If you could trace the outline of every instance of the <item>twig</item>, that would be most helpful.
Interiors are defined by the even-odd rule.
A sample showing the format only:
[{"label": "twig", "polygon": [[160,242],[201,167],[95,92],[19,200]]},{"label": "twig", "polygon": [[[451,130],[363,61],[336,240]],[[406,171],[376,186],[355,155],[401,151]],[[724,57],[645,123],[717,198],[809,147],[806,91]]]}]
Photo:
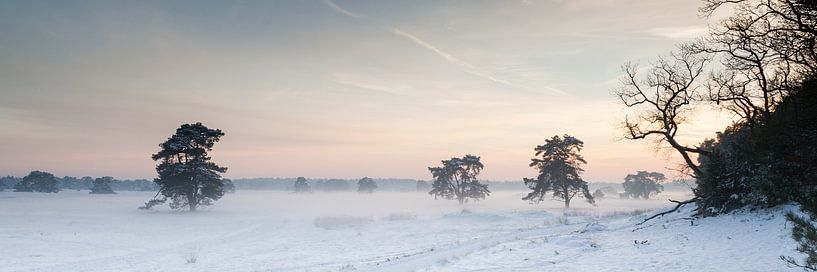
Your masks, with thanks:
[{"label": "twig", "polygon": [[678,201],[670,199],[668,200],[671,202],[676,203],[676,206],[672,209],[664,212],[658,213],[648,218],[641,222],[636,224],[637,225],[641,225],[652,219],[677,211],[681,206],[695,202],[698,198],[694,198],[684,201]]}]

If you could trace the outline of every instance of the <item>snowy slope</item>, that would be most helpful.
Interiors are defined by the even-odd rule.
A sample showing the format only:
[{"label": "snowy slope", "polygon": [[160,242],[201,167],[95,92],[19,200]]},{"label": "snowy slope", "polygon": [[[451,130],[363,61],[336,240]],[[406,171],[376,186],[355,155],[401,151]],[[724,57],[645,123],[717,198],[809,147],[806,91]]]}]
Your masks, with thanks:
[{"label": "snowy slope", "polygon": [[297,195],[281,192],[243,191],[228,195],[216,205],[196,213],[173,212],[165,209],[149,212],[137,211],[136,207],[152,196],[148,193],[125,192],[115,195],[89,195],[85,192],[65,192],[54,194],[0,192],[0,271],[562,271],[568,269],[575,271],[790,271],[777,257],[782,254],[797,256],[781,210],[737,214],[691,221],[689,209],[638,227],[634,224],[647,215],[631,216],[632,210],[668,207],[665,199],[645,201],[604,199],[597,208],[581,202],[565,212],[557,201],[532,205],[520,200],[521,193],[494,193],[488,200],[460,207],[455,201],[436,200],[422,193],[378,193],[367,195],[340,193]]}]

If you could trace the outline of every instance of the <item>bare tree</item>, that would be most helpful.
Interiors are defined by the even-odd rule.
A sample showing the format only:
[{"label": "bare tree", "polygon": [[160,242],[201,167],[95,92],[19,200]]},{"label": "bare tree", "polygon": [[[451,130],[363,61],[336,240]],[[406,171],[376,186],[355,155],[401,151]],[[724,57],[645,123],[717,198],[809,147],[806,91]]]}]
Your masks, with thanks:
[{"label": "bare tree", "polygon": [[691,147],[681,144],[676,138],[680,125],[687,121],[692,107],[698,96],[697,92],[699,87],[696,82],[702,75],[705,67],[709,61],[706,54],[696,54],[689,50],[681,49],[679,53],[673,53],[666,57],[660,58],[641,74],[637,66],[631,63],[623,64],[622,69],[625,74],[618,89],[613,92],[626,107],[634,109],[634,115],[625,117],[622,126],[625,134],[625,138],[634,140],[650,138],[656,140],[657,147],[666,144],[679,152],[693,176],[699,176],[703,173],[693,159],[693,154],[706,155],[708,151],[695,147]]},{"label": "bare tree", "polygon": [[697,52],[717,54],[723,71],[712,73],[708,84],[709,100],[738,116],[752,127],[760,119],[766,119],[782,99],[803,76],[816,74],[817,70],[817,52],[814,45],[817,40],[817,2],[810,0],[706,0],[701,10],[706,16],[725,6],[733,6],[735,13],[713,26],[708,37],[702,40],[692,48]]}]

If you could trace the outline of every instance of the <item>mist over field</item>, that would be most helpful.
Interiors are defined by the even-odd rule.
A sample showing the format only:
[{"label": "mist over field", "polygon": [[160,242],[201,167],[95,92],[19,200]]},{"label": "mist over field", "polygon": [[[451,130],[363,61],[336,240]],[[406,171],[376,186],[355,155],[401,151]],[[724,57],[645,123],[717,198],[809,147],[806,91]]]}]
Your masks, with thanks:
[{"label": "mist over field", "polygon": [[[29,193],[0,192],[1,216],[4,220],[0,235],[2,267],[14,267],[14,271],[201,271],[333,271],[354,269],[377,271],[405,271],[459,258],[476,249],[452,249],[452,247],[484,247],[495,243],[556,236],[560,231],[542,232],[540,228],[552,226],[580,228],[589,222],[621,218],[664,206],[667,196],[683,197],[689,192],[675,192],[647,201],[614,199],[600,200],[600,208],[579,202],[569,211],[564,211],[558,201],[545,201],[536,206],[521,200],[523,192],[501,191],[482,201],[460,205],[454,201],[434,200],[425,192],[381,192],[370,194],[338,192],[299,194],[284,191],[240,190],[212,206],[194,213],[173,211],[166,208],[142,212],[134,208],[155,193],[126,191],[111,195],[88,195],[86,191],[64,191],[56,195]],[[500,239],[483,245],[483,239]],[[197,258],[191,265],[189,258]]]}]

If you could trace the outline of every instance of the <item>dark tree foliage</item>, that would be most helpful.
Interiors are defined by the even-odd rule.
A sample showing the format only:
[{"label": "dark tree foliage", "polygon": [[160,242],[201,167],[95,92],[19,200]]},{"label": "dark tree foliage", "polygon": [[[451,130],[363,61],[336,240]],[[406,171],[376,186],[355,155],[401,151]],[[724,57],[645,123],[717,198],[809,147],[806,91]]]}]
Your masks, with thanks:
[{"label": "dark tree foliage", "polygon": [[194,124],[184,124],[170,137],[164,143],[160,144],[161,150],[152,156],[153,160],[160,161],[156,169],[160,177],[153,181],[160,186],[157,197],[161,194],[162,198],[155,198],[146,203],[143,209],[149,209],[154,206],[171,200],[170,207],[174,209],[189,208],[190,211],[195,211],[199,205],[210,205],[224,195],[224,185],[220,174],[226,172],[227,168],[221,167],[212,162],[208,153],[224,134],[221,130],[208,128],[199,122]]},{"label": "dark tree foliage", "polygon": [[446,199],[457,199],[459,203],[466,203],[469,199],[476,200],[486,199],[484,198],[491,194],[488,185],[480,183],[477,178],[484,166],[480,161],[480,157],[472,155],[467,155],[461,158],[453,158],[442,161],[442,166],[428,168],[431,173],[434,180],[432,184],[432,190],[428,193],[436,198],[439,197]]},{"label": "dark tree foliage", "polygon": [[16,184],[16,179],[12,176],[8,176],[4,177],[1,177],[0,180],[0,191],[3,191],[6,187],[10,187]]},{"label": "dark tree foliage", "polygon": [[378,187],[376,182],[372,179],[368,177],[364,177],[358,181],[358,187],[357,191],[360,193],[372,193]]},{"label": "dark tree foliage", "polygon": [[307,193],[311,191],[311,189],[307,181],[304,177],[298,177],[294,183],[293,189],[294,188],[294,193]]},{"label": "dark tree foliage", "polygon": [[32,192],[55,193],[59,192],[58,181],[56,177],[50,173],[41,171],[33,171],[14,186],[14,192]]},{"label": "dark tree foliage", "polygon": [[580,193],[584,196],[589,203],[594,204],[594,199],[589,190],[586,181],[582,180],[580,176],[583,170],[580,166],[587,163],[579,153],[583,147],[583,142],[575,137],[566,134],[562,137],[556,135],[549,139],[546,139],[544,145],[540,145],[535,148],[535,156],[529,166],[538,169],[539,175],[535,178],[525,178],[524,182],[532,191],[522,199],[534,202],[540,202],[545,198],[547,192],[552,192],[554,198],[563,200],[566,208],[569,208],[570,202],[573,197]]},{"label": "dark tree foliage", "polygon": [[667,180],[664,174],[656,172],[639,171],[635,174],[629,174],[626,176],[622,185],[624,188],[624,193],[621,195],[626,198],[643,199],[648,199],[652,196],[663,191],[663,183]]},{"label": "dark tree foliage", "polygon": [[93,179],[93,186],[91,189],[90,193],[93,194],[115,194],[115,193],[110,186],[110,184],[114,181],[113,177],[107,176],[104,177]]},{"label": "dark tree foliage", "polygon": [[726,212],[748,205],[772,206],[791,201],[795,201],[805,193],[810,193],[817,184],[817,138],[817,80],[809,80],[800,88],[795,89],[779,103],[766,119],[757,119],[752,127],[744,123],[737,123],[718,135],[716,139],[707,140],[703,145],[712,151],[712,156],[698,158],[705,174],[697,182],[696,194],[700,197],[699,212],[708,215]]}]

